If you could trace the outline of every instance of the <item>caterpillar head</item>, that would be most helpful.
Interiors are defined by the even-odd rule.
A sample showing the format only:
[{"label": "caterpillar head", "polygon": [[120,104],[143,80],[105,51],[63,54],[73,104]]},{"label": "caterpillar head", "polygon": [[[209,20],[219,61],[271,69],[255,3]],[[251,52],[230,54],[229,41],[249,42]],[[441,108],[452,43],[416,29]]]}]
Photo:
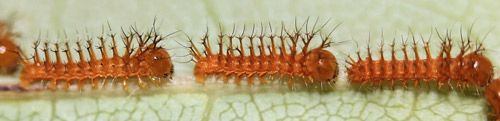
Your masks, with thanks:
[{"label": "caterpillar head", "polygon": [[17,67],[18,59],[19,61],[20,57],[17,52],[17,48],[12,39],[11,34],[10,32],[6,30],[7,28],[4,24],[0,23],[0,58],[2,59],[0,62],[0,74],[3,73],[10,73],[14,72],[16,67]]},{"label": "caterpillar head", "polygon": [[472,53],[468,54],[463,57],[463,61],[462,63],[464,68],[463,69],[464,79],[469,82],[473,82],[482,87],[486,86],[491,82],[493,74],[493,66],[490,60],[484,56],[478,53]]},{"label": "caterpillar head", "polygon": [[316,48],[318,49],[314,49],[306,56],[306,60],[305,62],[306,66],[306,70],[311,76],[314,82],[315,81],[322,82],[326,82],[333,81],[333,79],[337,77],[338,71],[338,66],[336,61],[336,57],[330,52],[321,48]]},{"label": "caterpillar head", "polygon": [[151,70],[152,70],[153,75],[160,77],[171,76],[173,73],[173,65],[172,65],[170,56],[166,50],[162,48],[150,48],[143,53],[144,61],[149,65]]}]

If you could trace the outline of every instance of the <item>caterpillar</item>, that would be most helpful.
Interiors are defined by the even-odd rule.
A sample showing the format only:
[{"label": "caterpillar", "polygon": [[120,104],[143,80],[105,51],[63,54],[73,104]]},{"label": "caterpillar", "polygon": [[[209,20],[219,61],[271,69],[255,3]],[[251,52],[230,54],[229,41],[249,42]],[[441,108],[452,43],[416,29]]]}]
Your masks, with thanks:
[{"label": "caterpillar", "polygon": [[[189,48],[195,62],[194,71],[195,78],[198,83],[203,83],[208,76],[222,77],[224,82],[227,83],[230,77],[234,77],[235,84],[240,85],[242,79],[246,77],[248,85],[254,85],[254,78],[259,78],[259,84],[265,84],[269,83],[266,78],[270,77],[274,79],[276,78],[287,79],[288,88],[294,87],[295,80],[302,80],[304,85],[318,84],[322,87],[327,84],[331,86],[337,76],[338,71],[336,57],[326,49],[332,41],[330,36],[335,29],[332,30],[327,36],[320,35],[320,31],[328,22],[324,23],[321,27],[317,28],[317,20],[309,32],[308,24],[307,20],[300,28],[295,24],[295,30],[290,31],[282,25],[279,35],[274,33],[271,24],[269,24],[270,33],[266,34],[262,23],[260,34],[256,34],[254,25],[251,34],[245,36],[245,26],[240,35],[235,35],[235,26],[231,34],[223,34],[222,29],[217,38],[218,46],[218,52],[214,52],[211,47],[208,32],[201,38],[204,52],[201,52],[190,37],[189,39],[191,46]],[[309,50],[309,47],[313,41],[321,41],[320,45]],[[306,32],[302,32],[304,25]],[[303,43],[303,47],[298,46]],[[321,36],[320,40],[316,37]]]},{"label": "caterpillar", "polygon": [[17,55],[18,49],[13,41],[13,35],[9,29],[9,28],[5,22],[0,21],[0,59],[1,57],[0,64],[0,74],[10,74],[14,73],[17,69],[20,58],[18,54]]},{"label": "caterpillar", "polygon": [[347,62],[350,66],[347,70],[348,78],[352,84],[363,85],[379,85],[388,84],[388,86],[393,88],[398,83],[407,88],[409,83],[413,83],[415,88],[419,86],[421,83],[429,85],[432,81],[440,89],[445,86],[451,89],[454,87],[461,89],[467,89],[471,87],[486,87],[491,81],[493,73],[493,66],[490,60],[481,53],[484,49],[482,43],[474,45],[473,44],[469,34],[465,39],[461,33],[460,48],[458,55],[454,57],[452,55],[453,41],[450,32],[443,36],[436,32],[441,41],[441,48],[437,57],[433,57],[431,53],[429,42],[433,34],[431,34],[428,41],[425,41],[421,35],[421,37],[424,44],[425,58],[421,57],[419,52],[417,43],[413,34],[413,48],[414,60],[409,59],[410,54],[407,49],[408,43],[407,43],[409,36],[406,40],[402,40],[404,45],[401,49],[404,58],[401,60],[396,57],[395,41],[394,39],[391,45],[391,57],[387,61],[384,56],[383,45],[380,48],[380,60],[374,60],[369,46],[368,49],[368,57],[364,60],[361,58],[359,50],[357,53],[357,61],[350,56]]},{"label": "caterpillar", "polygon": [[[169,53],[158,44],[163,41],[168,36],[160,35],[154,26],[151,30],[146,32],[138,32],[135,27],[131,27],[130,31],[126,32],[122,29],[121,38],[126,50],[121,55],[118,50],[116,34],[112,33],[107,36],[102,35],[97,37],[99,44],[96,49],[93,39],[88,37],[85,41],[79,40],[75,43],[77,48],[73,48],[69,42],[61,43],[52,43],[36,41],[34,44],[34,51],[33,62],[28,59],[23,59],[22,66],[22,71],[20,75],[20,88],[29,89],[34,84],[40,83],[43,84],[47,81],[46,87],[53,90],[61,88],[67,90],[72,85],[76,84],[79,90],[83,89],[86,83],[90,83],[92,88],[97,89],[100,85],[103,89],[107,83],[106,78],[112,78],[123,86],[123,90],[128,92],[129,82],[129,78],[137,77],[137,84],[142,90],[152,85],[160,86],[163,82],[150,77],[160,77],[158,78],[170,77],[173,73],[173,67]],[[73,52],[75,52],[79,60],[75,62]],[[107,49],[109,40],[111,40],[111,49]],[[97,51],[100,52],[101,59],[97,58]],[[63,55],[66,56],[67,62],[63,62]],[[112,51],[112,56],[108,56],[108,51]],[[143,80],[144,77],[148,77],[152,80]],[[46,58],[42,61],[40,53]],[[55,54],[55,63],[51,56]],[[43,43],[43,49],[39,46]],[[138,47],[134,48],[135,44]]]},{"label": "caterpillar", "polygon": [[484,92],[484,97],[485,95],[486,100],[491,108],[493,112],[488,115],[492,117],[490,118],[497,120],[495,121],[500,121],[500,84],[500,79],[496,79],[489,85],[488,85]]}]

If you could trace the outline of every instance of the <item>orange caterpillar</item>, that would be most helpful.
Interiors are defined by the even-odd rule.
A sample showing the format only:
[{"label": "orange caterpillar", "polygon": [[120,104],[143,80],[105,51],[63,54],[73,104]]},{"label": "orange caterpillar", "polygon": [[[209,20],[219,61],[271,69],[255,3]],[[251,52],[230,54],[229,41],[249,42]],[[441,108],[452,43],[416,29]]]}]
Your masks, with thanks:
[{"label": "orange caterpillar", "polygon": [[[128,33],[123,32],[122,36],[122,40],[125,46],[125,52],[121,55],[119,54],[115,34],[110,34],[109,38],[102,36],[98,37],[100,45],[96,48],[91,38],[86,41],[86,49],[82,48],[85,44],[80,41],[76,42],[76,49],[72,48],[68,42],[63,44],[55,43],[56,44],[43,43],[44,47],[40,52],[39,48],[39,40],[34,45],[34,56],[32,61],[24,59],[23,64],[23,69],[20,77],[21,79],[20,86],[25,89],[29,89],[34,83],[42,83],[48,81],[47,87],[53,90],[57,89],[61,82],[63,83],[63,89],[67,89],[75,83],[80,91],[88,81],[93,89],[97,88],[102,83],[97,81],[103,78],[102,87],[107,83],[105,78],[119,78],[117,82],[122,84],[124,90],[128,92],[128,81],[130,77],[138,77],[137,84],[140,88],[145,88],[150,84],[154,84],[158,87],[162,82],[159,80],[143,80],[140,78],[149,77],[170,77],[173,72],[173,66],[169,55],[166,50],[159,46],[158,44],[165,39],[165,36],[159,35],[153,26],[150,32],[140,33],[134,28]],[[108,43],[111,38],[111,46],[112,56],[108,58]],[[78,55],[79,61],[74,61],[72,50]],[[102,59],[97,59],[96,54],[96,49],[99,52]],[[52,61],[51,54],[56,56],[55,62]],[[40,54],[44,55],[45,60],[41,60]],[[63,55],[65,55],[67,62],[63,62]],[[138,45],[137,49],[132,47]],[[89,60],[86,60],[86,54]]]},{"label": "orange caterpillar", "polygon": [[[267,77],[288,79],[287,83],[289,87],[292,87],[297,79],[301,80],[306,86],[309,84],[327,84],[331,85],[337,76],[338,70],[335,55],[324,49],[330,45],[331,38],[329,37],[333,31],[327,36],[316,38],[324,25],[318,30],[315,23],[312,30],[308,32],[307,23],[304,23],[306,30],[305,34],[301,32],[302,27],[296,28],[294,32],[290,32],[283,27],[279,35],[272,34],[272,27],[269,25],[271,33],[267,35],[264,34],[265,29],[261,29],[260,35],[255,35],[255,25],[250,35],[244,35],[245,28],[240,35],[234,35],[234,27],[232,35],[225,35],[221,32],[218,36],[218,52],[213,52],[208,35],[205,35],[201,40],[205,51],[201,53],[190,38],[190,49],[195,62],[194,72],[197,82],[203,83],[207,76],[215,76],[222,77],[226,84],[229,77],[235,77],[235,82],[238,86],[242,78],[246,77],[249,86],[253,84],[253,78],[258,77],[260,84],[264,84],[268,83],[266,79]],[[321,41],[320,45],[309,50],[312,41]],[[235,40],[239,46],[233,46]],[[301,42],[304,47],[298,47]],[[245,41],[250,45],[244,45]],[[223,43],[229,44],[225,47]]]},{"label": "orange caterpillar", "polygon": [[420,57],[414,37],[413,38],[413,51],[415,60],[410,60],[408,56],[407,45],[405,41],[402,50],[405,57],[401,60],[397,60],[396,55],[394,41],[391,46],[391,58],[388,60],[385,59],[383,53],[383,45],[380,50],[380,60],[373,60],[371,54],[369,46],[368,49],[368,57],[364,60],[361,59],[359,52],[357,52],[358,60],[355,60],[350,57],[350,61],[348,62],[351,66],[347,70],[349,79],[351,83],[361,85],[369,84],[370,85],[381,85],[388,81],[389,86],[393,88],[396,83],[402,84],[406,88],[408,83],[413,83],[415,88],[419,86],[420,81],[427,84],[434,80],[438,87],[439,88],[446,86],[450,88],[455,87],[462,89],[473,87],[485,87],[490,83],[493,73],[493,66],[489,59],[481,53],[484,49],[481,42],[475,46],[471,45],[471,41],[470,37],[464,38],[462,37],[460,44],[460,49],[458,55],[453,58],[451,54],[452,52],[453,42],[449,34],[444,37],[438,34],[438,35],[441,40],[441,49],[438,56],[433,58],[429,46],[429,41],[424,42],[425,59]]},{"label": "orange caterpillar", "polygon": [[19,55],[17,54],[18,50],[16,46],[13,41],[12,34],[9,30],[8,26],[4,23],[0,21],[0,69],[0,74],[10,74],[14,73],[17,69],[18,62],[20,59]]},{"label": "orange caterpillar", "polygon": [[494,117],[491,118],[497,120],[495,121],[500,121],[500,79],[495,79],[486,89],[484,93],[484,94],[489,105],[492,109],[494,113],[489,115]]}]

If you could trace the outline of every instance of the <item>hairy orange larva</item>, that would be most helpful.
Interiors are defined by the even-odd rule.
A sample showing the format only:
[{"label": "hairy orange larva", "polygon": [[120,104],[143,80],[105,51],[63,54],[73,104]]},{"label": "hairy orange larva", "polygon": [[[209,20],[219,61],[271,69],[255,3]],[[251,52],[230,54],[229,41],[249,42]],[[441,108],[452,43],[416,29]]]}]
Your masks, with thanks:
[{"label": "hairy orange larva", "polygon": [[[166,36],[159,34],[154,26],[151,31],[143,32],[138,32],[133,26],[129,32],[122,31],[121,40],[125,46],[125,52],[121,55],[117,48],[117,39],[116,34],[112,33],[107,36],[102,35],[97,38],[100,44],[96,47],[93,40],[89,38],[85,41],[76,41],[76,48],[72,48],[70,42],[61,43],[35,42],[34,47],[34,52],[33,61],[24,59],[22,65],[23,67],[20,78],[21,79],[20,86],[25,89],[30,89],[34,84],[47,82],[46,86],[50,89],[55,90],[61,84],[63,89],[67,89],[72,85],[77,85],[80,90],[88,83],[95,89],[108,83],[105,79],[112,78],[114,82],[122,85],[124,90],[128,91],[129,78],[137,78],[136,84],[143,90],[151,85],[160,86],[162,80],[154,80],[149,77],[169,78],[173,72],[173,67],[170,56],[166,50],[158,44],[165,39]],[[73,51],[77,54],[78,61],[73,60]],[[97,58],[96,50],[100,53],[101,60]],[[107,49],[109,45],[108,40],[111,40],[111,49]],[[112,51],[112,56],[108,57],[108,51]],[[55,63],[50,55],[55,55]],[[67,61],[65,62],[62,60],[65,55]],[[40,44],[43,44],[43,49],[40,49]],[[45,59],[43,61],[41,55],[42,53]],[[87,61],[86,56],[89,58]]]},{"label": "hairy orange larva", "polygon": [[[311,31],[307,27],[309,23],[305,22],[299,29],[296,24],[295,30],[290,31],[283,26],[278,34],[274,34],[271,26],[269,23],[269,34],[264,33],[265,27],[261,24],[260,34],[256,34],[254,25],[250,35],[245,35],[245,28],[240,35],[235,35],[234,28],[232,34],[224,34],[221,32],[218,36],[218,52],[214,52],[210,43],[209,36],[206,34],[201,38],[204,52],[202,52],[196,46],[192,39],[190,39],[190,49],[195,62],[194,72],[197,82],[203,83],[208,76],[222,77],[226,84],[229,78],[234,77],[236,85],[239,85],[242,79],[246,77],[248,84],[253,86],[254,82],[254,78],[258,78],[260,84],[264,84],[268,83],[267,78],[279,78],[287,81],[288,86],[291,87],[299,80],[302,84],[309,85],[317,84],[322,87],[325,84],[332,85],[337,77],[338,70],[336,58],[332,53],[325,49],[332,42],[331,33],[325,36],[318,34],[324,25],[318,29],[315,22]],[[321,41],[319,46],[309,49],[313,41]],[[304,25],[307,32],[301,32]],[[303,43],[303,47],[298,46]]]},{"label": "hairy orange larva", "polygon": [[374,85],[379,86],[385,84],[393,88],[397,83],[401,84],[406,88],[409,83],[414,84],[414,87],[418,87],[420,83],[427,84],[432,82],[437,84],[438,88],[446,87],[451,88],[457,87],[459,89],[464,89],[473,87],[477,89],[488,85],[491,81],[493,74],[493,66],[490,60],[481,53],[484,49],[482,43],[473,44],[470,37],[462,37],[459,46],[460,49],[458,55],[452,57],[453,40],[448,32],[443,38],[438,32],[438,35],[441,40],[441,49],[437,57],[432,57],[429,42],[422,39],[424,42],[425,58],[421,58],[414,35],[413,38],[413,48],[412,48],[415,59],[410,61],[409,57],[406,40],[401,49],[404,55],[404,59],[401,60],[396,58],[396,51],[394,41],[391,46],[391,58],[387,60],[384,58],[383,51],[383,45],[380,50],[380,60],[376,60],[372,59],[372,54],[369,47],[368,50],[368,56],[365,60],[361,59],[359,52],[357,53],[358,59],[356,60],[350,57],[350,61],[347,62],[351,65],[347,70],[349,80],[352,84],[363,85]]}]

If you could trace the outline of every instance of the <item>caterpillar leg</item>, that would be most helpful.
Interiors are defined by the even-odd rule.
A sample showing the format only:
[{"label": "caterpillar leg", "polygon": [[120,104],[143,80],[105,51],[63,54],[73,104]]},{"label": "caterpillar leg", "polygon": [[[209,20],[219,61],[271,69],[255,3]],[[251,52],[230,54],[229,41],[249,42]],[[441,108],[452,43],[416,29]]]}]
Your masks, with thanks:
[{"label": "caterpillar leg", "polygon": [[115,87],[116,84],[117,86],[117,82],[114,80],[117,78],[113,78],[110,83],[111,85],[111,87]]},{"label": "caterpillar leg", "polygon": [[156,87],[161,87],[162,84],[161,79],[163,78],[159,77],[158,78],[154,77],[149,77],[153,83]]},{"label": "caterpillar leg", "polygon": [[375,87],[380,90],[382,90],[383,89],[382,80],[375,80],[375,83],[371,83],[375,85],[374,87]]},{"label": "caterpillar leg", "polygon": [[91,82],[92,89],[97,89],[98,85],[98,83],[96,79],[94,77],[93,79],[92,77]]},{"label": "caterpillar leg", "polygon": [[56,90],[57,88],[57,79],[54,79],[50,81],[48,88],[51,90]]},{"label": "caterpillar leg", "polygon": [[222,76],[224,84],[226,84],[230,81],[229,80],[230,73],[226,73],[222,75],[223,77]]},{"label": "caterpillar leg", "polygon": [[438,89],[442,89],[442,88],[445,83],[441,81],[438,81]]},{"label": "caterpillar leg", "polygon": [[19,85],[23,90],[28,90],[31,85],[31,79],[23,78],[21,78]]},{"label": "caterpillar leg", "polygon": [[68,91],[71,85],[71,81],[73,80],[66,80],[64,84],[64,90],[67,91]]},{"label": "caterpillar leg", "polygon": [[236,75],[235,78],[235,82],[234,83],[238,86],[242,85],[241,84],[241,76],[240,75]]},{"label": "caterpillar leg", "polygon": [[395,88],[395,81],[396,80],[393,79],[389,80],[389,88],[392,90],[396,89]]},{"label": "caterpillar leg", "polygon": [[105,77],[104,79],[103,77],[102,83],[100,87],[103,89],[105,89],[107,86],[108,83],[107,80],[108,82],[107,77]]},{"label": "caterpillar leg", "polygon": [[429,80],[425,80],[424,82],[426,85],[426,90],[430,90],[431,88],[431,82]]},{"label": "caterpillar leg", "polygon": [[[306,88],[308,88],[313,84],[311,79],[310,81],[309,78],[301,78],[305,81],[304,82],[303,84],[304,84]],[[322,86],[321,84],[320,86]]]},{"label": "caterpillar leg", "polygon": [[147,83],[146,83],[138,76],[137,75],[138,81],[137,82],[138,86],[142,89],[146,89],[147,85]]},{"label": "caterpillar leg", "polygon": [[206,79],[205,74],[195,74],[195,79],[197,83],[203,84],[205,80]]},{"label": "caterpillar leg", "polygon": [[268,82],[265,77],[265,74],[260,74],[259,77],[259,81],[261,85],[265,84],[269,83]]},{"label": "caterpillar leg", "polygon": [[83,80],[78,80],[78,83],[77,87],[78,85],[78,90],[82,91],[85,84],[85,81]]},{"label": "caterpillar leg", "polygon": [[407,81],[406,79],[402,81],[402,84],[404,89],[408,89],[408,79]]},{"label": "caterpillar leg", "polygon": [[128,92],[127,93],[129,92],[128,85],[127,81],[125,80],[128,80],[128,77],[125,78],[127,79],[122,81],[122,85],[124,92]]},{"label": "caterpillar leg", "polygon": [[248,86],[253,86],[254,82],[254,74],[251,74],[247,76],[248,84]]},{"label": "caterpillar leg", "polygon": [[287,81],[288,88],[294,90],[294,83],[291,77],[289,77]]}]

